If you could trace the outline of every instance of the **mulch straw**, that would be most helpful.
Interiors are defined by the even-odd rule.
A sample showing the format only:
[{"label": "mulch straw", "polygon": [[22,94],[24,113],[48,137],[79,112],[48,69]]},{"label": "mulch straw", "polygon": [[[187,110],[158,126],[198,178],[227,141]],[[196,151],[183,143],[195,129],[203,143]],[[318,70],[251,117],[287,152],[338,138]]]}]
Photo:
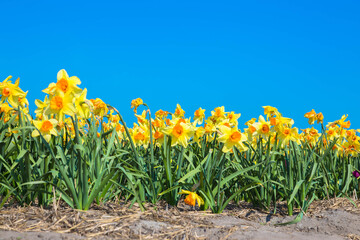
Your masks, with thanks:
[{"label": "mulch straw", "polygon": [[[187,236],[193,227],[215,227],[211,222],[204,220],[203,217],[212,213],[210,211],[202,212],[189,211],[184,208],[180,210],[180,208],[170,207],[165,204],[160,205],[156,207],[150,205],[146,206],[148,210],[143,212],[135,205],[131,208],[126,204],[107,203],[101,206],[94,205],[87,211],[83,211],[70,208],[63,203],[59,205],[44,209],[43,207],[31,206],[22,207],[18,206],[6,206],[0,210],[0,229],[22,232],[31,231],[49,231],[61,233],[74,233],[91,238],[99,236],[117,237],[133,239],[138,238],[146,239],[147,237],[156,238],[167,238],[172,239],[178,236]],[[148,228],[146,225],[157,224]],[[158,223],[161,227],[155,227]]]},{"label": "mulch straw", "polygon": [[[5,230],[21,232],[33,231],[37,232],[48,231],[62,233],[75,233],[88,238],[105,237],[127,239],[189,239],[194,228],[212,229],[217,228],[223,229],[225,233],[225,240],[235,229],[229,228],[222,226],[216,226],[209,220],[213,214],[209,211],[196,211],[192,210],[187,206],[180,203],[178,207],[171,207],[164,203],[160,203],[156,207],[147,203],[147,211],[141,212],[139,207],[135,205],[130,209],[128,204],[120,203],[109,203],[99,206],[94,204],[88,211],[83,211],[70,208],[63,202],[59,202],[48,208],[33,206],[22,207],[14,205],[5,205],[0,211],[0,230]],[[239,205],[230,204],[228,208],[220,215],[228,215],[235,216],[249,220],[256,220],[269,214],[269,212],[254,209],[249,203],[242,203]],[[350,201],[344,198],[334,199],[314,202],[311,206],[306,214],[310,215],[325,209],[335,209],[340,207],[349,211],[360,214],[360,210],[354,207]],[[278,204],[277,215],[286,215],[285,204]],[[359,201],[355,202],[360,205]]]}]

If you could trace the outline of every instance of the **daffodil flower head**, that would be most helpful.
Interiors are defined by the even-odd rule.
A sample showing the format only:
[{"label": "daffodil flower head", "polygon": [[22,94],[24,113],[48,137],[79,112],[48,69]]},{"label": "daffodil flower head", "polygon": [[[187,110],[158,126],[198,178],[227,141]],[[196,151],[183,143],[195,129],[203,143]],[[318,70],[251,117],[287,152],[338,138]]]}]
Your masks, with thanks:
[{"label": "daffodil flower head", "polygon": [[194,134],[194,136],[193,141],[197,143],[199,146],[200,148],[201,146],[200,141],[203,136],[204,136],[205,132],[205,128],[201,126],[200,127],[196,127]]},{"label": "daffodil flower head", "polygon": [[177,106],[175,110],[175,114],[174,112],[175,117],[180,118],[184,117],[185,113],[185,112],[178,103]]},{"label": "daffodil flower head", "polygon": [[255,123],[257,119],[255,118],[253,118],[251,119],[244,124],[247,126],[251,125]]},{"label": "daffodil flower head", "polygon": [[73,116],[74,115],[76,111],[73,101],[74,100],[72,95],[66,94],[68,95],[54,95],[50,97],[49,104],[46,109],[45,112],[46,115],[53,114],[55,114],[57,119],[60,121],[64,121],[65,115],[68,115]]},{"label": "daffodil flower head", "polygon": [[33,120],[33,122],[34,126],[38,129],[32,132],[32,137],[36,137],[40,135],[40,132],[45,139],[48,143],[51,139],[51,135],[57,136],[56,126],[58,125],[58,121],[55,119],[48,119],[50,120],[45,119],[43,120]]},{"label": "daffodil flower head", "polygon": [[323,121],[324,117],[322,113],[321,112],[316,115],[316,120],[319,125],[319,123],[323,123]]},{"label": "daffodil flower head", "polygon": [[200,106],[200,108],[196,110],[194,114],[194,118],[195,124],[202,124],[203,120],[205,117],[205,109],[202,109]]},{"label": "daffodil flower head", "polygon": [[350,156],[357,157],[359,155],[360,151],[360,142],[345,142],[342,146],[343,152],[346,156]]},{"label": "daffodil flower head", "polygon": [[146,149],[148,146],[150,142],[150,131],[149,127],[145,124],[141,124],[139,125],[135,123],[134,122],[134,126],[131,131],[132,138],[136,146],[142,146]]},{"label": "daffodil flower head", "polygon": [[299,140],[298,129],[296,128],[285,127],[287,126],[280,128],[278,133],[278,137],[282,144],[281,146],[284,147],[284,146],[289,144],[290,141],[296,142],[296,143],[300,144],[300,138]]},{"label": "daffodil flower head", "polygon": [[102,118],[105,114],[106,115],[108,111],[108,109],[106,105],[100,98],[95,98],[97,99],[92,99],[90,100],[92,103],[94,107],[94,113],[97,117],[98,116]]},{"label": "daffodil flower head", "polygon": [[143,101],[141,98],[137,98],[131,101],[131,108],[135,108],[133,109],[136,114],[137,112],[137,108],[141,105],[143,105]]},{"label": "daffodil flower head", "polygon": [[199,195],[194,192],[193,192],[186,190],[182,190],[178,193],[181,194],[188,194],[184,200],[184,201],[187,205],[194,206],[197,204],[199,206],[200,206],[204,205],[204,201]]},{"label": "daffodil flower head", "polygon": [[264,110],[264,113],[266,116],[268,120],[270,117],[274,117],[275,115],[278,116],[281,114],[279,113],[277,108],[270,106],[263,106]]},{"label": "daffodil flower head", "polygon": [[13,111],[13,108],[8,105],[10,104],[6,103],[2,103],[1,105],[0,103],[0,113],[8,114],[12,109]]},{"label": "daffodil flower head", "polygon": [[181,119],[175,124],[173,124],[162,129],[162,132],[167,135],[172,137],[171,138],[171,145],[173,146],[177,145],[181,145],[185,148],[186,148],[188,144],[191,137],[193,137],[194,133],[194,129],[193,125],[185,121],[185,119]]},{"label": "daffodil flower head", "polygon": [[248,149],[247,148],[243,143],[243,142],[248,140],[245,134],[241,133],[241,130],[238,130],[237,127],[229,127],[229,126],[225,124],[220,126],[219,127],[220,133],[220,137],[218,138],[219,142],[225,143],[224,144],[224,146],[222,150],[224,152],[230,152],[234,146],[238,148],[240,151],[244,151]]},{"label": "daffodil flower head", "polygon": [[238,120],[241,115],[239,112],[239,114],[235,114],[232,110],[232,112],[227,113],[226,118],[232,126],[238,126]]},{"label": "daffodil flower head", "polygon": [[157,130],[156,130],[154,134],[153,139],[155,140],[155,144],[160,147],[161,146],[163,145],[164,141],[164,134],[161,132]]},{"label": "daffodil flower head", "polygon": [[316,120],[316,113],[314,109],[312,109],[312,110],[304,115],[305,118],[308,118],[308,122],[310,125],[314,124],[314,123]]},{"label": "daffodil flower head", "polygon": [[267,139],[271,133],[271,127],[270,122],[266,121],[262,115],[260,115],[258,121],[251,125],[254,126],[256,128],[256,132],[254,132],[254,135],[259,135],[263,137],[265,139]]},{"label": "daffodil flower head", "polygon": [[162,119],[164,119],[167,115],[171,114],[167,111],[164,111],[160,109],[161,110],[158,110],[155,114],[156,117]]},{"label": "daffodil flower head", "polygon": [[224,106],[223,106],[215,108],[212,112],[211,110],[211,115],[210,119],[212,119],[213,123],[214,121],[214,124],[221,122],[225,117],[225,110]]},{"label": "daffodil flower head", "polygon": [[77,98],[76,96],[75,98],[75,102],[74,102],[77,113],[80,117],[86,119],[91,117],[91,112],[95,111],[94,110],[94,107],[92,102],[90,100],[86,99],[87,91],[86,87]]},{"label": "daffodil flower head", "polygon": [[145,111],[144,109],[141,115],[139,115],[135,114],[136,117],[139,124],[143,124],[147,123],[146,117],[147,113],[146,109]]},{"label": "daffodil flower head", "polygon": [[0,103],[5,103],[6,99],[13,108],[17,108],[19,105],[23,107],[28,103],[26,99],[26,93],[22,90],[19,87],[19,77],[15,82],[15,84],[12,84],[10,80],[13,76],[10,76],[4,80],[0,85],[0,94],[1,96]]}]

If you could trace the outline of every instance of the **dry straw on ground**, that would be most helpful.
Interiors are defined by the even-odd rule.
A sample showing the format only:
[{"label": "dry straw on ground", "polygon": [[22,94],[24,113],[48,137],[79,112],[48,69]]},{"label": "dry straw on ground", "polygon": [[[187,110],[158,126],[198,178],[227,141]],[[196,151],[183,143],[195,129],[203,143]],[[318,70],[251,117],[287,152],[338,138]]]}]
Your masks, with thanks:
[{"label": "dry straw on ground", "polygon": [[[266,238],[280,239],[287,236],[295,239],[303,237],[309,237],[313,239],[319,239],[325,236],[329,239],[360,239],[360,210],[353,205],[349,200],[342,198],[314,202],[301,223],[283,227],[274,227],[275,223],[290,221],[293,217],[286,216],[285,205],[279,204],[276,215],[259,210],[246,203],[238,205],[230,205],[223,214],[212,214],[208,211],[204,212],[193,210],[189,207],[181,204],[177,207],[171,207],[164,203],[155,206],[147,205],[147,211],[141,212],[136,205],[129,209],[129,205],[118,203],[108,203],[102,206],[93,205],[89,211],[82,211],[71,209],[61,202],[46,209],[34,206],[21,207],[14,205],[8,205],[0,210],[0,226],[1,236],[10,236],[4,239],[17,239],[12,237],[20,235],[16,232],[30,232],[42,233],[35,235],[26,235],[20,239],[55,239],[47,232],[58,233],[61,239],[83,238],[96,239],[233,239],[256,239],[262,236]],[[360,201],[354,202],[360,207]],[[71,233],[77,235],[67,235]]]}]

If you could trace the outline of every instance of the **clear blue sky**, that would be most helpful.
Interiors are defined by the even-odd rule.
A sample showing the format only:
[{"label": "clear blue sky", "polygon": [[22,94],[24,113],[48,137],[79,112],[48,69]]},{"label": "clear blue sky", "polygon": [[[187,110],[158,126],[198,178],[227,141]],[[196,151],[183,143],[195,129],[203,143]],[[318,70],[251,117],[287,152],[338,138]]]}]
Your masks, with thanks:
[{"label": "clear blue sky", "polygon": [[208,115],[215,107],[224,105],[226,110],[243,114],[239,120],[242,128],[244,122],[263,113],[262,105],[276,106],[284,116],[294,118],[296,127],[303,128],[309,126],[303,114],[313,109],[323,112],[326,122],[338,119],[344,114],[348,114],[354,128],[360,128],[359,83],[360,77],[360,1],[349,1],[185,1],[22,1],[0,0],[0,82],[10,74],[15,78],[20,77],[20,85],[23,90],[29,90],[28,97],[32,113],[35,109],[34,99],[44,99],[45,94],[41,92],[51,82],[56,82],[56,74],[61,69],[66,69],[70,76],[78,76],[82,82],[80,88],[88,88],[88,98],[100,98],[119,109],[129,124],[135,119],[129,105],[132,99],[140,97],[155,111],[159,109],[174,111],[177,103],[181,104],[189,118],[198,107],[205,108]]}]

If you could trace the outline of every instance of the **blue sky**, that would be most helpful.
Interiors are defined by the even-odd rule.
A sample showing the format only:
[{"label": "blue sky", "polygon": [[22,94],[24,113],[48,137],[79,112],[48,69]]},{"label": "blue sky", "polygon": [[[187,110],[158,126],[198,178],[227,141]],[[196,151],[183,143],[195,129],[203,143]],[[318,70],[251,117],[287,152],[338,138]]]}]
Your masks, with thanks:
[{"label": "blue sky", "polygon": [[150,106],[153,112],[159,109],[173,111],[179,102],[189,118],[198,107],[205,108],[207,115],[216,107],[225,105],[225,110],[241,113],[240,126],[249,119],[263,114],[262,106],[269,105],[277,107],[284,116],[294,118],[296,127],[303,128],[308,127],[304,114],[312,109],[323,112],[326,122],[337,120],[344,114],[348,114],[354,128],[360,128],[359,94],[360,80],[360,1],[354,1],[159,1],[22,1],[0,0],[0,82],[10,74],[15,78],[20,77],[20,85],[23,90],[29,90],[28,97],[32,113],[35,109],[34,99],[44,99],[45,94],[41,92],[51,82],[56,82],[56,73],[64,68],[70,76],[78,76],[82,82],[80,88],[88,88],[88,98],[100,98],[119,109],[129,125],[135,119],[129,105],[132,99],[140,97]]}]

